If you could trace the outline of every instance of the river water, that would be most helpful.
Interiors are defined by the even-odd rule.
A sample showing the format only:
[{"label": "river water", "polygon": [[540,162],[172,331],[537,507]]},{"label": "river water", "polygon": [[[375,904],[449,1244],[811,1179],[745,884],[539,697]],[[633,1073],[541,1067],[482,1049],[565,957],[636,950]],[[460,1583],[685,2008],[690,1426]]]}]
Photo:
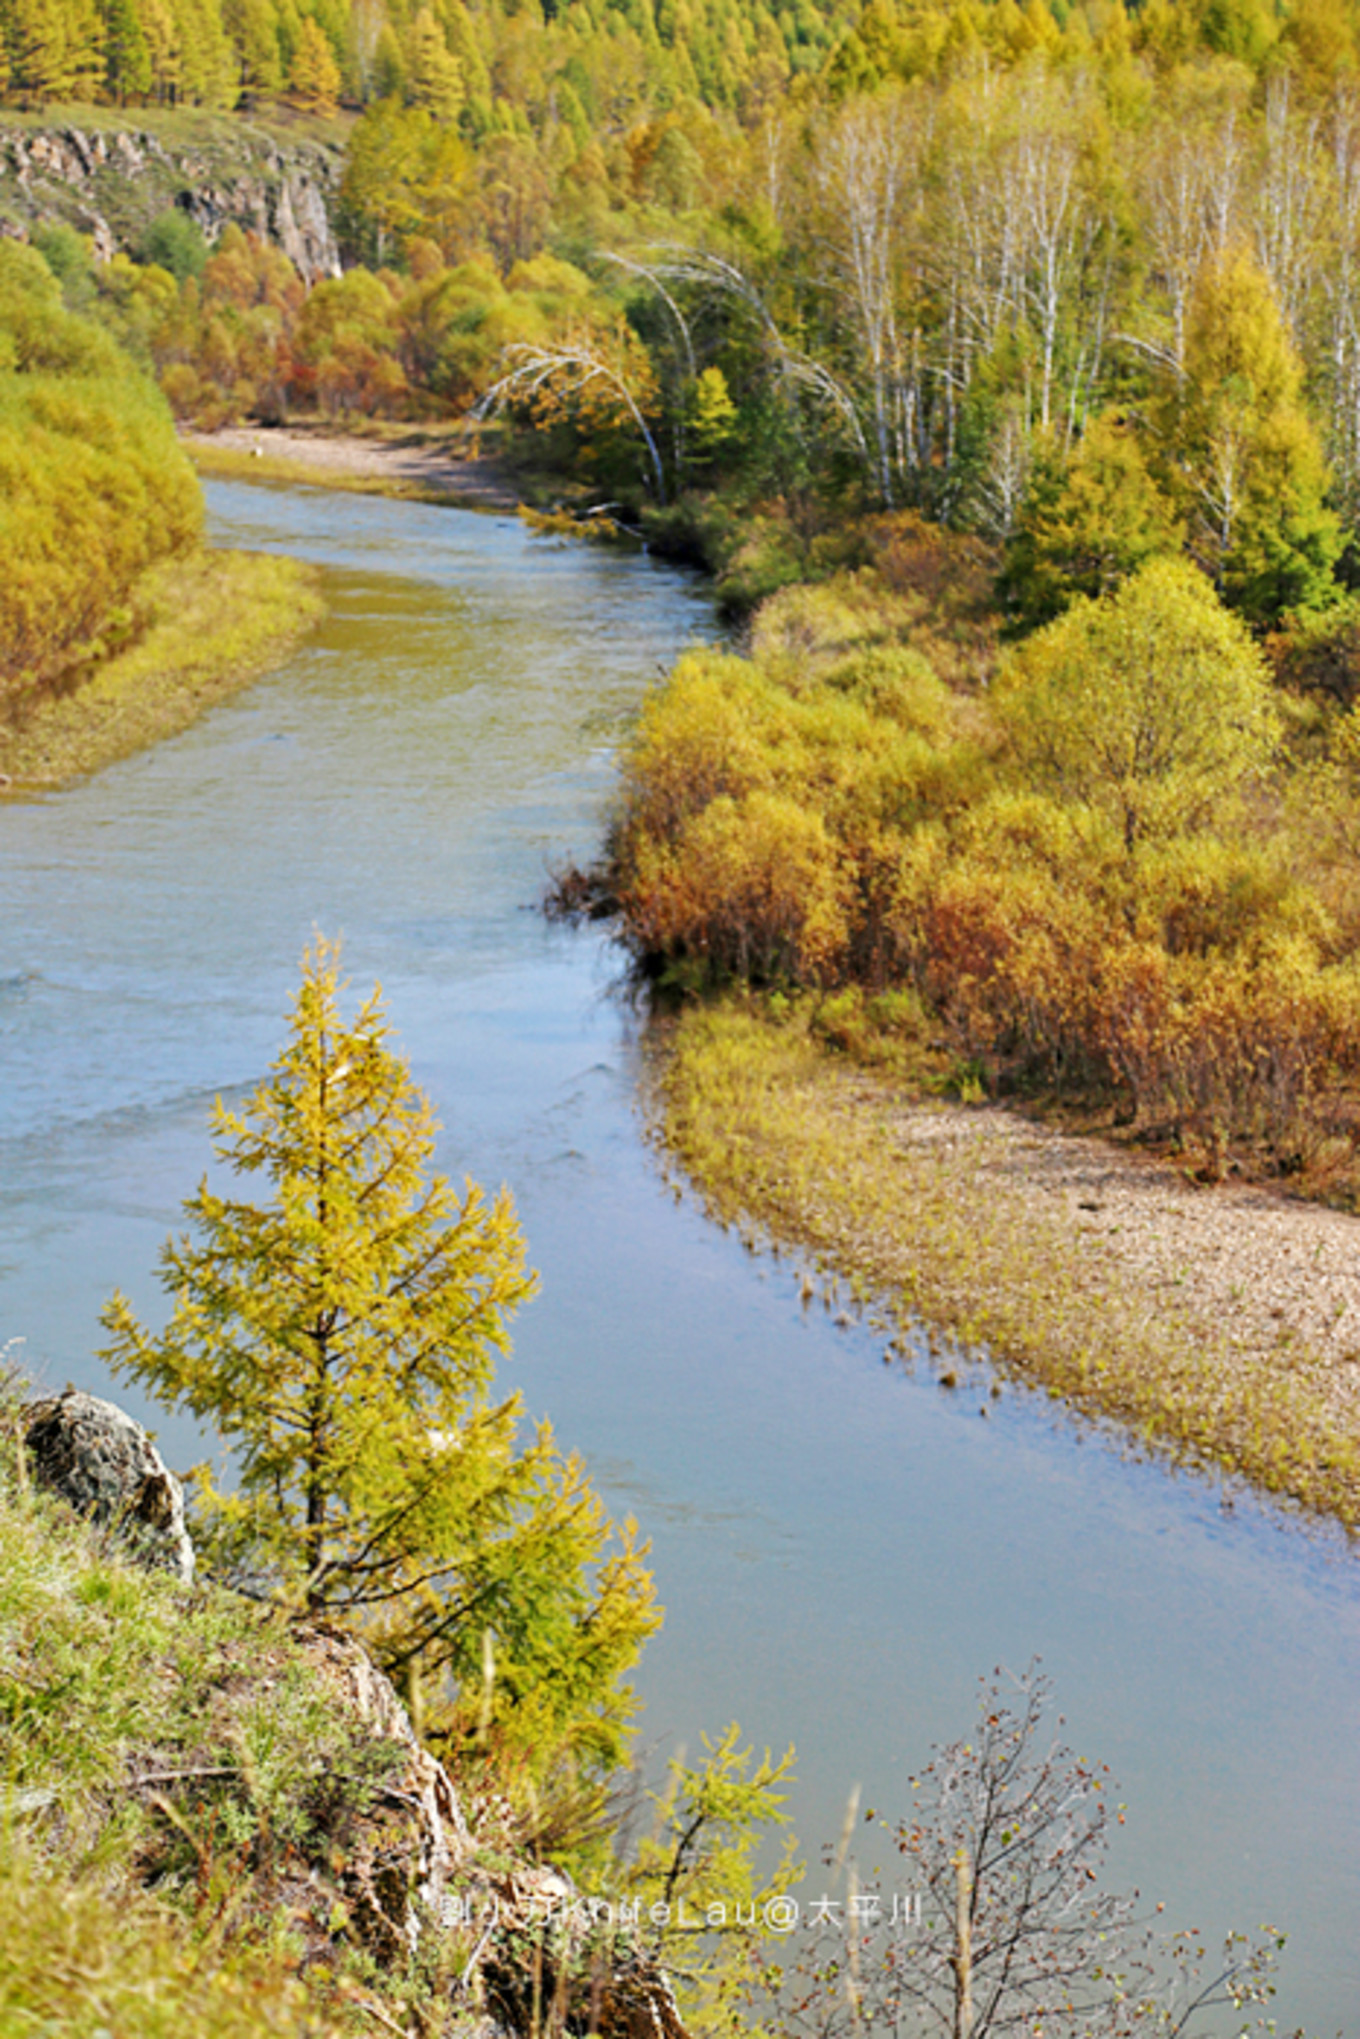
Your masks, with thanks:
[{"label": "river water", "polygon": [[[1197,1480],[1131,1461],[1036,1398],[1009,1393],[980,1421],[979,1399],[883,1364],[881,1338],[800,1307],[791,1263],[752,1255],[667,1190],[644,1143],[637,1105],[636,1021],[612,988],[618,960],[598,935],[552,928],[533,910],[550,858],[595,845],[617,731],[645,687],[686,642],[714,634],[702,588],[649,561],[552,543],[507,520],[348,496],[210,485],[211,517],[222,541],[294,552],[326,566],[330,618],[292,662],[173,740],[65,794],[0,806],[0,1329],[47,1382],[111,1391],[95,1352],[99,1304],[117,1284],[158,1320],[155,1252],[208,1161],[205,1116],[214,1094],[242,1095],[275,1053],[299,955],[314,926],[343,937],[356,993],[380,978],[403,1045],[443,1119],[442,1165],[514,1188],[543,1292],[520,1316],[509,1378],[587,1459],[612,1508],[636,1513],[650,1536],[667,1625],[644,1659],[645,1737],[660,1752],[738,1719],[752,1741],[800,1752],[794,1810],[807,1853],[837,1833],[851,1786],[886,1814],[907,1807],[906,1776],[971,1719],[978,1675],[1041,1655],[1077,1748],[1112,1765],[1129,1809],[1110,1877],[1212,1934],[1269,1920],[1290,1930],[1279,2013],[1319,2036],[1360,2028],[1360,1573],[1339,1542]],[[187,1427],[159,1421],[172,1460],[201,1455]]]}]

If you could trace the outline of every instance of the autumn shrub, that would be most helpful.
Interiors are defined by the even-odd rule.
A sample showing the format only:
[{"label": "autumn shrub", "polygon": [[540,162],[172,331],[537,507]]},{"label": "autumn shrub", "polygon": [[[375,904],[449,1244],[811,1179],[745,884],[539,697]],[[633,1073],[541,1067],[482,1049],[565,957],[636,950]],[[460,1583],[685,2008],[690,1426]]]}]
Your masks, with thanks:
[{"label": "autumn shrub", "polygon": [[912,955],[919,987],[956,1032],[960,1046],[986,1054],[996,1070],[1055,1078],[1090,1071],[1090,993],[1106,923],[1090,895],[1070,890],[1040,864],[1005,864],[983,856],[954,853],[937,860],[917,859],[907,868],[897,904],[898,922],[905,922],[903,945]]},{"label": "autumn shrub", "polygon": [[1327,1141],[1339,1139],[1348,1149],[1355,1134],[1354,1113],[1343,1094],[1360,1064],[1360,986],[1352,966],[1321,968],[1307,942],[1282,938],[1261,955],[1168,958],[1156,949],[1116,960],[1104,979],[1100,1034],[1118,1070],[1131,1082],[1137,1106],[1168,1114],[1175,1132],[1202,1151],[1209,1174],[1221,1173],[1230,1142],[1241,1139],[1258,1145],[1278,1172],[1293,1173],[1310,1163]]},{"label": "autumn shrub", "polygon": [[1201,836],[1176,838],[1153,849],[1140,860],[1132,905],[1138,925],[1172,955],[1254,954],[1283,935],[1303,938],[1319,956],[1334,946],[1334,925],[1315,889],[1300,881],[1281,845]]},{"label": "autumn shrub", "polygon": [[1213,1175],[1236,1142],[1268,1169],[1290,1172],[1354,1150],[1357,1116],[1349,1100],[1360,1076],[1360,892],[1345,876],[1360,845],[1360,739],[1345,716],[1333,723],[1328,760],[1301,768],[1297,797],[1280,777],[1279,720],[1262,656],[1195,569],[1159,558],[1099,601],[1081,600],[1024,646],[986,697],[946,685],[919,650],[908,598],[865,569],[773,595],[753,619],[750,656],[692,654],[648,701],[628,752],[611,840],[611,884],[634,945],[658,967],[684,959],[686,983],[791,982],[816,991],[810,1030],[827,1048],[921,1076],[924,1040],[982,1074],[990,1091],[1023,1086],[1106,1101],[1125,1122],[1177,1139]]},{"label": "autumn shrub", "polygon": [[38,255],[11,242],[0,242],[0,549],[6,564],[0,583],[0,683],[14,698],[38,684],[117,619],[139,577],[152,563],[192,546],[201,525],[201,495],[189,464],[176,445],[169,413],[161,397],[93,322],[63,310],[59,286]]},{"label": "autumn shrub", "polygon": [[998,620],[994,592],[996,549],[975,533],[951,530],[912,511],[899,511],[873,520],[868,531],[869,552],[881,586],[899,602],[899,629],[949,685],[969,690],[986,685],[996,665]]},{"label": "autumn shrub", "polygon": [[894,641],[897,634],[894,605],[869,575],[850,573],[821,584],[798,583],[774,594],[762,604],[752,623],[749,642],[753,657],[766,664],[797,660],[807,674],[857,648]]},{"label": "autumn shrub", "polygon": [[783,795],[758,789],[739,801],[720,794],[685,826],[672,846],[647,845],[636,862],[629,903],[631,918],[645,944],[657,952],[698,957],[717,976],[766,981],[819,981],[836,975],[849,939],[844,882],[833,840],[820,817]]}]

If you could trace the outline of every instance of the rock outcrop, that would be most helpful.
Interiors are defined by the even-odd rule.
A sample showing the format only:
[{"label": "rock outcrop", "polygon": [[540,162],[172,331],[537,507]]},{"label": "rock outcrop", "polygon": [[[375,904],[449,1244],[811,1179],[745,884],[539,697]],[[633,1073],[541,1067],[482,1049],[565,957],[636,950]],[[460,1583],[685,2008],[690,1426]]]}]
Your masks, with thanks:
[{"label": "rock outcrop", "polygon": [[118,249],[130,249],[154,218],[175,207],[196,221],[211,244],[232,221],[275,242],[309,283],[340,273],[340,260],[328,209],[338,191],[339,152],[313,142],[284,140],[246,121],[205,118],[190,144],[165,145],[155,133],[131,127],[71,127],[37,130],[0,124],[0,232],[25,237],[42,225],[58,220],[92,236],[96,259],[106,260]]},{"label": "rock outcrop", "polygon": [[376,1740],[400,1750],[399,1767],[387,1777],[350,1843],[338,1875],[339,1888],[355,1930],[375,1960],[386,1966],[415,1951],[427,1925],[440,1926],[456,1912],[455,1878],[466,1870],[475,1848],[454,1786],[443,1765],[420,1743],[393,1685],[355,1638],[327,1624],[295,1631],[295,1639],[312,1669],[335,1695],[337,1710]]},{"label": "rock outcrop", "polygon": [[194,1577],[194,1552],[185,1521],[182,1484],[166,1466],[146,1431],[116,1405],[74,1389],[57,1398],[32,1404],[26,1413],[25,1444],[34,1479],[100,1524],[109,1526],[140,1563],[171,1571],[187,1586]]}]

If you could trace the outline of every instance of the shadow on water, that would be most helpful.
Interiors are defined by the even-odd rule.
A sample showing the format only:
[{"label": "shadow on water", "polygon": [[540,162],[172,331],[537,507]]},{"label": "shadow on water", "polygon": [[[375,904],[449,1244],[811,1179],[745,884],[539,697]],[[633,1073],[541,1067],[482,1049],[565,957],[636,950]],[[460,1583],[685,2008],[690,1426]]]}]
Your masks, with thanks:
[{"label": "shadow on water", "polygon": [[[648,1736],[687,1743],[737,1717],[756,1743],[799,1744],[798,1825],[809,1846],[837,1832],[849,1786],[890,1814],[931,1743],[965,1729],[979,1673],[1041,1653],[1080,1749],[1111,1762],[1131,1811],[1113,1874],[1209,1932],[1275,1920],[1291,1930],[1281,2020],[1359,2032],[1360,1640],[1355,1562],[1336,1541],[1251,1504],[1225,1515],[1213,1485],[1126,1458],[1037,1399],[1008,1393],[984,1423],[975,1397],[883,1363],[883,1338],[801,1307],[792,1263],[750,1254],[665,1186],[640,1133],[634,1022],[611,990],[618,960],[598,934],[550,926],[533,910],[550,858],[591,851],[609,786],[609,746],[650,680],[689,641],[716,633],[701,586],[647,560],[552,544],[508,520],[345,496],[213,484],[210,505],[223,541],[298,552],[326,565],[332,613],[293,662],[173,741],[68,793],[0,812],[3,969],[0,991],[0,1338],[21,1334],[46,1378],[108,1388],[94,1353],[99,1303],[117,1283],[148,1316],[160,1313],[154,1255],[207,1160],[206,1104],[257,1079],[276,1048],[299,953],[314,925],[343,934],[356,991],[381,977],[400,1038],[443,1118],[443,1165],[515,1189],[543,1292],[521,1316],[510,1376],[650,1534],[667,1623],[642,1666]],[[161,1422],[172,1456],[196,1454],[192,1432]]]}]

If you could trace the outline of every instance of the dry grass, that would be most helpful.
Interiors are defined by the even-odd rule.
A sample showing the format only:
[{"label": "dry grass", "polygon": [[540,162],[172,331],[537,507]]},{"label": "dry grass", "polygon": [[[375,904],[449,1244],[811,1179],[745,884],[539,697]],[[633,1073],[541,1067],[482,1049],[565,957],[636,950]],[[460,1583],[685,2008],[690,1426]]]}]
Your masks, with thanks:
[{"label": "dry grass", "polygon": [[[1033,1154],[999,1158],[996,1142],[967,1132],[1008,1114],[914,1101],[893,1079],[852,1065],[818,1047],[797,1013],[776,1024],[751,1002],[688,1011],[675,1027],[656,1071],[659,1137],[719,1219],[806,1249],[833,1290],[857,1305],[881,1304],[908,1338],[924,1320],[936,1351],[941,1331],[965,1348],[985,1348],[999,1365],[1092,1416],[1116,1420],[1138,1444],[1244,1476],[1258,1486],[1353,1527],[1360,1523],[1360,1429],[1353,1355],[1328,1352],[1300,1337],[1269,1343],[1260,1326],[1275,1321],[1268,1309],[1234,1309],[1211,1281],[1198,1279],[1204,1243],[1179,1211],[1166,1220],[1178,1234],[1178,1271],[1154,1281],[1147,1252],[1117,1246],[1101,1226],[1074,1226],[1073,1198],[1045,1195]],[[1091,1142],[1067,1141],[1087,1158],[1146,1181],[1152,1168]],[[1192,1192],[1166,1169],[1158,1181],[1180,1187],[1209,1217],[1221,1192]],[[1301,1209],[1301,1222],[1350,1223],[1334,1214]],[[939,1362],[946,1381],[960,1360],[951,1350]],[[1017,1120],[1035,1143],[1058,1138]]]},{"label": "dry grass", "polygon": [[280,662],[324,613],[316,570],[297,561],[270,556],[205,550],[153,570],[136,593],[148,623],[138,641],[97,668],[72,690],[38,700],[16,723],[0,722],[0,775],[13,791],[56,788],[185,728],[205,710]]}]

